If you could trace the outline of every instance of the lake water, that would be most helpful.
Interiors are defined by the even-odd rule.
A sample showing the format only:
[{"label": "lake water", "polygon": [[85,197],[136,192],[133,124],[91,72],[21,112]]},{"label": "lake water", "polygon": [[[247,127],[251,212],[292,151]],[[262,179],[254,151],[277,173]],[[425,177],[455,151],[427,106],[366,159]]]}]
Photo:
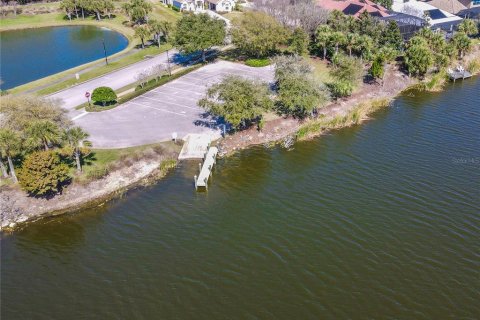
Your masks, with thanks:
[{"label": "lake water", "polygon": [[104,39],[108,56],[125,49],[128,45],[128,39],[120,33],[104,28],[92,26],[63,26],[61,27],[49,27],[33,29],[6,31],[0,33],[0,61],[1,65],[0,72],[0,77],[3,82],[1,86],[2,90],[6,90],[53,74],[93,61],[104,57],[104,51],[102,41]]},{"label": "lake water", "polygon": [[362,125],[338,131],[313,141],[297,143],[294,150],[254,148],[218,162],[208,194],[194,192],[193,177],[198,167],[196,163],[184,163],[164,180],[149,188],[135,190],[105,206],[32,224],[2,239],[1,302],[2,319],[240,319],[478,319],[480,312],[480,115],[480,77],[449,86],[445,92],[401,97],[388,109],[376,113],[373,120]]}]

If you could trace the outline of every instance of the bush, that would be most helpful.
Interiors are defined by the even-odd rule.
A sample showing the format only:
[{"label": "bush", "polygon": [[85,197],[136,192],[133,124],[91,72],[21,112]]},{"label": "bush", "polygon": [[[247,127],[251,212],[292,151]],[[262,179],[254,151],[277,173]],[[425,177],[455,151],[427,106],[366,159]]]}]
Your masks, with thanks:
[{"label": "bush", "polygon": [[340,98],[350,96],[354,90],[354,86],[351,82],[343,80],[338,80],[327,84],[332,96],[336,98]]},{"label": "bush", "polygon": [[30,194],[37,196],[46,196],[58,193],[61,189],[64,183],[68,182],[70,178],[68,174],[69,170],[68,166],[60,161],[59,155],[53,151],[43,151],[32,153],[26,157],[18,174],[20,186]]},{"label": "bush", "polygon": [[95,89],[94,90],[92,96],[92,101],[96,102],[100,102],[104,107],[107,103],[110,104],[116,102],[117,96],[113,89],[109,87],[99,87]]},{"label": "bush", "polygon": [[262,58],[264,59],[247,59],[245,62],[246,65],[252,67],[264,67],[270,65],[270,59],[266,58]]}]

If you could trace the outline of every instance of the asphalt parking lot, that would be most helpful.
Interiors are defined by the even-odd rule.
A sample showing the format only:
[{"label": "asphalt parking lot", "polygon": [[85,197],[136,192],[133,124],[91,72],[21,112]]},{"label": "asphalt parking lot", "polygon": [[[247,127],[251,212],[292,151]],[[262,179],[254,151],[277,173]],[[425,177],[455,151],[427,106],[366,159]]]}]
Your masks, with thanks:
[{"label": "asphalt parking lot", "polygon": [[207,88],[211,85],[220,81],[227,75],[238,75],[249,78],[269,82],[273,81],[273,68],[269,66],[264,68],[253,68],[239,64],[221,61],[201,68],[171,82],[144,94],[114,109],[102,112],[82,114],[74,118],[75,123],[85,129],[90,134],[90,138],[95,148],[117,148],[128,147],[157,142],[171,139],[173,132],[177,132],[179,139],[190,133],[198,133],[207,134],[214,138],[219,138],[221,131],[216,122],[201,109],[197,105],[198,100],[204,96]]}]

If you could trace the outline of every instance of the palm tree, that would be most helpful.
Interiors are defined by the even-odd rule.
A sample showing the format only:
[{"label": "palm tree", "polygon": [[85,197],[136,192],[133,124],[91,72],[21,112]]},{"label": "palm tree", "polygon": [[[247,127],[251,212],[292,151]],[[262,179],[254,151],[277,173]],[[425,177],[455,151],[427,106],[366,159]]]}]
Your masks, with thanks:
[{"label": "palm tree", "polygon": [[322,25],[317,28],[316,35],[316,42],[317,46],[321,48],[323,51],[323,57],[324,61],[326,59],[327,47],[330,39],[331,31],[330,27],[327,25]]},{"label": "palm tree", "polygon": [[0,129],[0,148],[1,154],[6,156],[7,158],[9,169],[13,182],[16,183],[18,182],[13,163],[12,157],[14,157],[19,151],[21,143],[21,140],[18,134],[14,131],[7,129]]},{"label": "palm tree", "polygon": [[59,128],[54,122],[46,120],[39,120],[41,121],[36,121],[27,127],[26,131],[27,139],[27,143],[31,146],[35,148],[41,146],[43,146],[46,151],[49,150],[49,145],[55,144],[59,142],[61,136]]},{"label": "palm tree", "polygon": [[84,146],[91,147],[91,142],[85,139],[89,138],[89,134],[79,127],[74,127],[69,129],[64,132],[64,141],[68,142],[69,146],[73,148],[73,154],[76,162],[77,172],[82,172],[81,162],[82,152],[80,148]]},{"label": "palm tree", "polygon": [[151,33],[150,29],[146,26],[140,25],[135,28],[135,36],[140,38],[141,39],[142,49],[146,48],[145,47],[144,42],[145,38],[149,37]]},{"label": "palm tree", "polygon": [[148,26],[153,34],[154,34],[154,38],[157,42],[159,48],[160,48],[161,42],[161,35],[163,32],[162,28],[162,24],[156,20],[152,19],[148,22]]},{"label": "palm tree", "polygon": [[465,19],[462,21],[463,22],[459,24],[458,29],[459,32],[463,32],[469,36],[473,36],[479,33],[479,30],[476,23],[473,20],[469,19]]},{"label": "palm tree", "polygon": [[345,41],[345,37],[344,33],[343,33],[339,31],[331,33],[330,38],[330,42],[333,46],[334,45],[335,50],[335,54],[338,54],[338,50],[340,45],[342,45]]},{"label": "palm tree", "polygon": [[464,58],[464,53],[470,49],[472,45],[472,41],[471,40],[466,33],[462,32],[458,32],[452,37],[452,42],[454,46],[460,54],[460,58]]},{"label": "palm tree", "polygon": [[352,55],[352,51],[360,41],[360,35],[356,33],[348,33],[345,38],[345,46],[349,53],[350,58]]}]

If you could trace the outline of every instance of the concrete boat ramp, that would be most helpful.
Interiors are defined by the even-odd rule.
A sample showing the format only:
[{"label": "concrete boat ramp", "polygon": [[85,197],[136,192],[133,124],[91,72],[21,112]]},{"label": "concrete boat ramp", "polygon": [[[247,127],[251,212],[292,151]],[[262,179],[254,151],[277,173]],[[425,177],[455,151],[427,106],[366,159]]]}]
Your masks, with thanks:
[{"label": "concrete boat ramp", "polygon": [[204,134],[189,134],[184,139],[184,144],[178,158],[180,160],[195,160],[200,159],[203,161],[199,164],[200,174],[194,176],[194,180],[196,191],[200,188],[208,189],[208,181],[212,172],[213,167],[216,163],[216,159],[218,152],[218,148],[209,146],[211,145],[211,137]]}]

